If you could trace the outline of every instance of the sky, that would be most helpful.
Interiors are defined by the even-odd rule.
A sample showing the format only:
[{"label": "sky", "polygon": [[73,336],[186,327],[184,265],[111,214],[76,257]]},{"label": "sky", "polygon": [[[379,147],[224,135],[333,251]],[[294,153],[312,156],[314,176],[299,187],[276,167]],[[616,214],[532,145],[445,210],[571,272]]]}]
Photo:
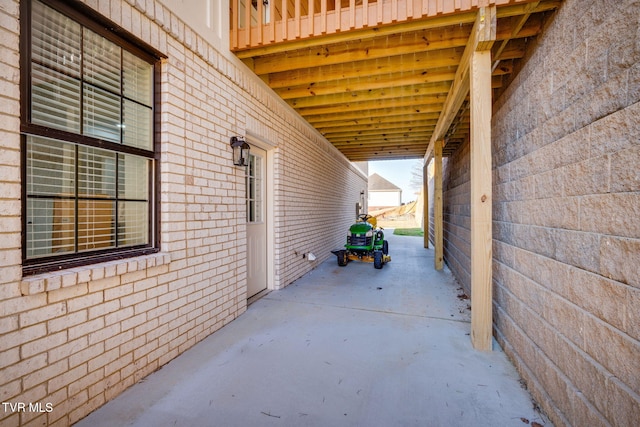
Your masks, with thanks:
[{"label": "sky", "polygon": [[418,197],[414,193],[419,189],[413,189],[410,184],[413,166],[417,164],[422,165],[422,159],[412,159],[410,160],[397,160],[375,161],[370,161],[368,166],[369,170],[368,171],[369,175],[376,173],[390,182],[394,184],[402,189],[402,203],[406,203],[414,200]]}]

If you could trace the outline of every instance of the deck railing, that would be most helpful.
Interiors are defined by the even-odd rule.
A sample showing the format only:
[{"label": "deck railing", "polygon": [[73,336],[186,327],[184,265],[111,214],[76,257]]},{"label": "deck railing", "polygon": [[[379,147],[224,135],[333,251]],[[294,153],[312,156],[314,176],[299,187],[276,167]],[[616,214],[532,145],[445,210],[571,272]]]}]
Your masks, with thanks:
[{"label": "deck railing", "polygon": [[475,10],[479,7],[528,2],[524,0],[231,0],[231,49],[237,51],[286,41],[309,38],[323,35],[412,20]]}]

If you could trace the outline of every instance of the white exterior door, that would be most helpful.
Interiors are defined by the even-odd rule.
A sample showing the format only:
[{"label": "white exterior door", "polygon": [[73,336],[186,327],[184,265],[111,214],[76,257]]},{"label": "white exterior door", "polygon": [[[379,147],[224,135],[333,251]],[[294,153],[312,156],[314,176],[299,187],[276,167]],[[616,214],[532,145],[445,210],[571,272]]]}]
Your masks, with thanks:
[{"label": "white exterior door", "polygon": [[247,167],[246,184],[247,234],[247,299],[267,289],[267,243],[266,192],[265,174],[266,166],[266,152],[252,145],[249,160],[249,166]]}]

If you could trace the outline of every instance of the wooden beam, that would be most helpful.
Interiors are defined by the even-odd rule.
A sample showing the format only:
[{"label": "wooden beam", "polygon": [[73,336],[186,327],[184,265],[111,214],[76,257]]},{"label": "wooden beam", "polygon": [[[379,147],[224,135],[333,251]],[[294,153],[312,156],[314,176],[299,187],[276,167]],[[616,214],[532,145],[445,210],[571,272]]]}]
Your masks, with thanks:
[{"label": "wooden beam", "polygon": [[442,270],[444,262],[443,251],[443,199],[442,154],[443,141],[438,139],[435,143],[434,152],[434,245],[435,249],[434,264],[436,270]]},{"label": "wooden beam", "polygon": [[316,128],[326,137],[331,138],[349,138],[365,136],[373,136],[383,134],[395,134],[409,136],[409,134],[424,134],[431,134],[435,125],[435,121],[421,120],[410,120],[407,118],[399,118],[395,120],[390,119],[386,120],[382,117],[375,123],[365,123],[361,124],[357,123],[352,124],[348,129],[343,126],[334,126],[328,123],[324,126]]},{"label": "wooden beam", "polygon": [[391,160],[412,160],[419,159],[422,153],[411,153],[407,154],[392,152],[381,152],[372,154],[364,153],[359,153],[356,155],[345,155],[349,160],[354,162],[361,161],[368,161]]},{"label": "wooden beam", "polygon": [[407,119],[416,120],[423,115],[429,115],[429,120],[438,114],[441,108],[442,104],[432,104],[430,105],[422,105],[413,107],[402,107],[374,109],[366,110],[366,114],[361,110],[356,109],[352,107],[341,114],[328,114],[319,116],[311,115],[305,117],[310,123],[319,128],[324,127],[319,123],[334,123],[334,126],[354,124],[357,123],[377,123],[379,118],[387,118],[395,116]]},{"label": "wooden beam", "polygon": [[429,248],[429,188],[428,181],[429,183],[428,172],[428,163],[424,163],[423,166],[423,222],[424,248],[427,249]]},{"label": "wooden beam", "polygon": [[413,158],[419,159],[421,153],[424,149],[424,144],[420,146],[416,145],[417,146],[398,146],[389,144],[373,147],[356,147],[348,149],[339,149],[342,153],[348,156],[360,154],[385,153],[395,153],[406,157],[410,155]]},{"label": "wooden beam", "polygon": [[[372,126],[395,125],[398,127],[403,127],[406,132],[408,127],[414,128],[418,122],[420,128],[429,127],[429,138],[433,130],[439,114],[435,112],[431,113],[416,113],[398,114],[391,109],[381,109],[379,114],[364,117],[369,111],[354,109],[355,114],[350,114],[348,108],[344,108],[345,118],[334,117],[331,119],[320,116],[305,116],[306,120],[322,133],[331,133],[342,132],[348,134],[354,134],[360,130],[364,130]],[[389,111],[387,116],[381,113],[386,110]],[[469,123],[466,117],[464,122]],[[429,139],[426,139],[425,147]]]},{"label": "wooden beam", "polygon": [[[525,15],[520,16],[518,20],[511,30],[511,34],[509,38],[504,39],[498,48],[495,53],[495,61],[492,67],[492,71],[495,70],[500,60],[498,59],[504,50],[511,39],[516,38],[523,27],[528,20],[531,15],[531,12],[523,14]],[[539,6],[540,2],[535,2],[528,5],[527,4],[528,10],[535,10],[535,8]]]},{"label": "wooden beam", "polygon": [[[327,138],[331,140],[335,143],[340,141],[347,142],[354,140],[359,141],[361,138],[366,139],[371,139],[391,136],[405,138],[424,138],[431,134],[433,127],[424,127],[408,129],[398,129],[396,124],[391,123],[369,129],[347,131],[343,132],[335,131],[330,133],[320,132]],[[399,125],[403,126],[403,123],[399,121]],[[425,145],[425,141],[423,140],[421,145]]]},{"label": "wooden beam", "polygon": [[[444,96],[431,95],[425,96],[410,96],[384,100],[376,99],[361,101],[330,104],[331,105],[313,107],[299,108],[297,110],[300,114],[306,117],[317,115],[322,115],[336,113],[342,113],[346,111],[365,111],[375,109],[403,107],[407,107],[417,105],[442,104]],[[434,124],[437,121],[438,115],[435,115]]]},{"label": "wooden beam", "polygon": [[[424,74],[451,72],[451,68],[457,66],[462,55],[463,49],[447,49],[439,52],[423,53],[418,53],[414,55],[395,55],[387,58],[383,61],[369,60],[356,62],[348,61],[338,66],[323,66],[261,75],[271,88],[276,89],[294,88],[300,86],[307,86],[312,87],[322,83],[330,82],[335,80],[358,79],[362,81],[371,77],[383,76],[387,77],[402,72],[408,73]],[[252,68],[251,63],[246,64]]]},{"label": "wooden beam", "polygon": [[491,91],[491,51],[473,51],[470,63],[471,115],[470,166],[471,206],[471,340],[475,349],[489,352],[492,348],[492,167],[491,144],[491,116],[492,112]]},{"label": "wooden beam", "polygon": [[[360,30],[355,30],[328,34],[322,37],[315,37],[303,39],[254,48],[244,49],[250,45],[239,46],[239,50],[234,53],[240,58],[269,55],[279,53],[300,49],[307,49],[330,44],[345,43],[351,42],[355,40],[365,40],[375,38],[386,35],[392,35],[420,30],[441,28],[474,22],[475,16],[475,12],[468,12],[460,14],[443,16],[421,20],[415,20],[378,27],[367,27]],[[300,23],[299,16],[295,20]]]},{"label": "wooden beam", "polygon": [[[510,80],[501,76],[513,73],[512,59],[523,57],[526,38],[535,36],[543,26],[547,15],[538,12],[558,8],[561,0],[417,0],[412,13],[402,8],[406,0],[397,0],[397,24],[391,24],[391,0],[373,5],[371,0],[345,0],[334,10],[321,0],[289,0],[283,3],[278,0],[253,10],[252,21],[255,27],[238,30],[243,34],[234,37],[240,44],[251,43],[246,52],[237,54],[245,64],[336,147],[351,158],[405,158],[421,147],[425,148],[427,161],[433,157],[433,133],[443,135],[442,157],[450,155],[461,142],[470,139],[469,78],[468,58],[474,50],[489,48],[493,42],[492,15],[481,14],[494,10],[487,5],[500,4],[496,9],[496,45],[492,48],[494,68],[492,87],[497,88]],[[275,10],[263,35],[256,24],[258,15],[266,9]],[[362,24],[375,26],[378,7],[385,13],[379,17],[384,25],[358,30]],[[353,3],[356,7],[354,31],[348,31]],[[447,128],[442,111],[448,111],[453,117]],[[311,10],[316,10],[314,28],[310,27],[309,14]],[[454,85],[461,76],[466,85]],[[365,20],[360,9],[370,11]],[[463,104],[456,112],[454,100]],[[286,33],[290,41],[283,42],[281,38]],[[284,25],[280,8],[286,13]],[[234,43],[232,49],[245,50]],[[312,29],[313,39],[305,38]],[[263,46],[255,46],[262,37]],[[335,20],[339,13],[344,19]]]},{"label": "wooden beam", "polygon": [[424,150],[425,146],[424,142],[413,141],[405,142],[400,140],[396,141],[385,141],[381,140],[379,141],[371,141],[367,143],[356,143],[349,145],[337,147],[344,153],[349,152],[353,152],[360,150],[373,152],[374,151],[405,150],[415,151],[420,150]]},{"label": "wooden beam", "polygon": [[[296,10],[295,17],[295,38],[291,36],[289,41],[265,46],[253,47],[246,41],[240,43],[241,34],[247,30],[239,31],[237,36],[239,47],[235,43],[232,47],[238,57],[242,58],[267,55],[300,49],[305,49],[330,44],[350,42],[356,40],[364,40],[379,37],[383,35],[391,35],[420,30],[446,27],[469,23],[473,23],[477,15],[473,11],[435,16],[431,16],[383,26],[372,26],[350,31],[341,31],[337,28],[336,33],[326,35],[322,37],[312,37],[300,40],[300,13]],[[502,18],[530,13],[538,13],[557,9],[562,4],[562,0],[552,0],[542,2],[533,10],[529,7],[527,2],[505,6],[501,6],[498,10],[498,18]],[[336,19],[336,25],[339,24],[340,18],[339,11],[342,10],[338,6],[334,15]],[[379,9],[378,23],[382,22],[382,10]],[[231,32],[238,30],[232,22]],[[382,2],[377,2],[378,8],[382,7]],[[296,7],[301,2],[297,0]]]},{"label": "wooden beam", "polygon": [[[391,120],[385,121],[381,118],[378,123],[360,124],[354,124],[352,129],[345,129],[344,126],[332,126],[328,123],[326,127],[317,128],[324,136],[335,141],[349,141],[353,139],[365,138],[386,135],[399,135],[407,138],[413,135],[423,138],[430,136],[434,127],[433,120],[430,125],[428,121]],[[421,122],[423,126],[416,124]],[[423,143],[426,147],[426,139]]]},{"label": "wooden beam", "polygon": [[328,95],[370,90],[428,84],[431,83],[450,82],[454,77],[453,71],[442,71],[426,72],[422,71],[404,72],[385,74],[375,79],[370,79],[363,80],[361,76],[355,77],[350,77],[340,80],[320,81],[312,85],[303,85],[291,86],[274,90],[283,100],[313,96]]},{"label": "wooden beam", "polygon": [[[482,7],[478,11],[474,26],[471,33],[453,82],[451,88],[448,93],[444,108],[441,114],[434,133],[431,138],[425,158],[430,156],[429,150],[433,150],[435,141],[444,139],[448,130],[458,113],[458,112],[469,92],[469,67],[470,59],[474,52],[480,49],[490,49],[496,38],[497,15],[495,6],[493,7]],[[488,86],[491,87],[491,81]]]},{"label": "wooden beam", "polygon": [[293,108],[302,108],[332,105],[339,103],[345,103],[363,101],[367,101],[429,95],[440,95],[444,97],[450,87],[450,83],[444,82],[414,87],[410,86],[404,87],[391,88],[387,90],[381,89],[376,89],[369,91],[361,91],[329,95],[316,96],[300,98],[287,101]]},{"label": "wooden beam", "polygon": [[[254,58],[252,70],[259,75],[269,74],[269,85],[274,88],[308,84],[319,81],[352,76],[338,74],[338,72],[351,72],[355,77],[359,74],[369,75],[373,72],[380,74],[398,70],[398,65],[402,65],[402,71],[424,70],[427,63],[429,69],[440,67],[447,67],[458,64],[468,40],[471,29],[471,25],[463,25],[447,31],[421,31],[400,35],[395,35],[341,45],[331,45],[308,49],[295,50],[284,53]],[[540,21],[534,21],[518,29],[517,35],[513,37],[511,27],[504,26],[497,28],[496,39],[508,41],[516,38],[521,39],[534,36],[540,31]],[[335,65],[342,65],[337,71]],[[379,59],[386,59],[382,63]]]}]

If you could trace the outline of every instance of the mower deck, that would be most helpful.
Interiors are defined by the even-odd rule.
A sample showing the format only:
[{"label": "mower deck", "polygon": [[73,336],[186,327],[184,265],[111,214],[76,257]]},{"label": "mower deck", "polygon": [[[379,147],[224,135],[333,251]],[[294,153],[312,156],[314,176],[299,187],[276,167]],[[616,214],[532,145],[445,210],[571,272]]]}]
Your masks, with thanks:
[{"label": "mower deck", "polygon": [[[348,253],[347,258],[351,261],[356,261],[369,262],[373,263],[375,258],[371,255],[364,255],[360,256],[357,254],[352,253]],[[383,262],[386,263],[391,261],[391,257],[388,255],[383,255]]]}]

